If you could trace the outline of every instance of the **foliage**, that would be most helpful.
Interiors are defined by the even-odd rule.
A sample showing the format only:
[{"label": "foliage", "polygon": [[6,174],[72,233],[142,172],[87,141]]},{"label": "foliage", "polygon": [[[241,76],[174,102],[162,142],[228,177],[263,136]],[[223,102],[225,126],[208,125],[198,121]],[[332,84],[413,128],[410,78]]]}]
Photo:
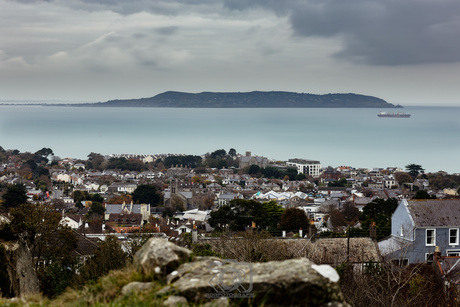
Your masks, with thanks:
[{"label": "foliage", "polygon": [[140,185],[135,189],[131,195],[134,202],[137,203],[142,203],[149,204],[152,206],[156,206],[160,204],[161,202],[161,197],[154,185],[150,185],[144,184],[145,185]]},{"label": "foliage", "polygon": [[237,155],[237,153],[235,149],[234,148],[230,148],[228,152],[228,155],[232,157],[233,158],[235,158]]},{"label": "foliage", "polygon": [[275,202],[271,202],[267,205],[253,200],[235,199],[230,201],[229,205],[222,206],[219,210],[211,212],[211,217],[209,222],[212,227],[219,229],[229,227],[229,229],[235,231],[244,230],[248,227],[251,227],[253,222],[260,228],[275,227],[278,223],[277,218],[279,215],[280,209]]},{"label": "foliage", "polygon": [[146,165],[141,161],[143,160],[133,158],[127,159],[124,157],[113,157],[108,160],[107,167],[109,169],[118,169],[124,171],[142,171],[147,170],[147,169]]},{"label": "foliage", "polygon": [[89,169],[93,169],[102,171],[104,168],[105,157],[98,153],[91,152],[88,156],[88,158],[86,162],[86,168]]},{"label": "foliage", "polygon": [[280,227],[285,230],[296,230],[296,231],[300,229],[307,230],[309,226],[310,221],[303,210],[295,208],[289,208],[284,211],[281,217],[280,222]]},{"label": "foliage", "polygon": [[337,270],[340,275],[340,284],[346,300],[353,306],[375,306],[379,307],[396,306],[447,306],[443,294],[441,279],[437,277],[431,266],[424,264],[413,264],[406,267],[399,267],[386,263],[370,263],[361,270],[353,269],[353,265],[343,264]]},{"label": "foliage", "polygon": [[178,166],[183,165],[181,166],[187,167],[194,168],[201,165],[202,158],[199,156],[190,155],[187,155],[183,156],[169,156],[165,158],[164,163],[165,167],[170,167],[178,165]]},{"label": "foliage", "polygon": [[343,187],[347,186],[348,182],[347,182],[346,178],[341,178],[340,180],[332,181],[334,182],[329,182],[328,185],[330,187]]},{"label": "foliage", "polygon": [[81,267],[79,277],[79,284],[83,284],[88,281],[94,281],[106,274],[110,271],[120,269],[126,266],[128,255],[122,250],[121,244],[115,236],[107,236],[104,242],[100,245],[100,249],[96,251],[93,257],[86,261],[84,265]]},{"label": "foliage", "polygon": [[436,195],[432,195],[432,196],[425,190],[418,190],[414,196],[413,199],[436,199]]},{"label": "foliage", "polygon": [[275,229],[277,228],[283,214],[284,210],[281,205],[280,205],[274,200],[270,200],[272,201],[265,202],[263,203],[263,207],[264,209],[267,214],[267,226],[271,229]]},{"label": "foliage", "polygon": [[91,218],[95,217],[104,216],[104,214],[106,210],[104,206],[103,206],[101,202],[92,202],[92,203],[88,212],[88,216]]},{"label": "foliage", "polygon": [[409,164],[405,166],[405,167],[409,174],[414,178],[416,178],[420,173],[424,173],[424,170],[421,165],[413,164]]},{"label": "foliage", "polygon": [[366,205],[363,209],[360,219],[363,229],[369,229],[372,222],[375,222],[377,227],[377,239],[381,239],[390,234],[391,224],[391,218],[393,213],[396,209],[398,205],[398,200],[394,198],[389,198],[386,200],[378,198],[371,202]]},{"label": "foliage", "polygon": [[346,222],[350,225],[356,223],[359,219],[360,212],[358,208],[357,208],[351,203],[346,202],[343,206],[343,208],[341,211]]},{"label": "foliage", "polygon": [[214,159],[221,159],[225,158],[227,154],[225,150],[223,149],[218,149],[220,150],[216,150],[210,154],[210,157]]},{"label": "foliage", "polygon": [[447,174],[443,172],[438,172],[436,173],[431,173],[427,174],[427,177],[430,183],[430,186],[436,189],[452,188],[456,188],[460,186],[460,175],[456,174],[452,175]]},{"label": "foliage", "polygon": [[221,255],[217,253],[212,250],[212,246],[208,243],[204,243],[206,244],[193,244],[192,247],[193,256],[197,256],[208,257],[210,256],[221,257]]},{"label": "foliage", "polygon": [[0,242],[0,292],[1,296],[6,297],[12,296],[10,285],[11,287],[7,271],[7,256],[6,251],[3,245]]},{"label": "foliage", "polygon": [[393,175],[395,176],[395,180],[399,183],[398,184],[402,185],[405,183],[411,183],[414,181],[410,174],[409,173],[401,172],[397,172]]},{"label": "foliage", "polygon": [[74,233],[70,228],[60,225],[61,215],[52,208],[52,206],[41,204],[23,204],[16,208],[11,210],[11,223],[3,225],[1,233],[2,237],[9,237],[9,239],[20,236],[25,239],[31,251],[32,257],[40,284],[40,288],[43,293],[50,297],[57,295],[70,285],[73,277],[74,267],[76,259],[74,258],[73,251],[77,245],[77,240]]},{"label": "foliage", "polygon": [[27,199],[28,200],[26,187],[22,184],[17,184],[11,185],[8,187],[6,192],[2,195],[3,201],[3,205],[5,209],[15,208],[22,204],[27,203]]}]

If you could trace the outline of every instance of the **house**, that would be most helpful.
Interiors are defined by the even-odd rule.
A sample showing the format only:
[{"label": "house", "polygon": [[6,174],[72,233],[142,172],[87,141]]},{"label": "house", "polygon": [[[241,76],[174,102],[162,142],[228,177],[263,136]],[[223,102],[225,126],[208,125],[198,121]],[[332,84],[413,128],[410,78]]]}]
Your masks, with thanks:
[{"label": "house", "polygon": [[82,216],[73,214],[64,216],[61,219],[60,223],[61,225],[70,227],[72,229],[77,229],[83,225]]},{"label": "house", "polygon": [[217,197],[217,207],[219,208],[225,205],[229,205],[231,200],[238,199],[243,199],[243,198],[242,194],[238,193],[225,193],[221,192],[223,193],[219,193]]},{"label": "house", "polygon": [[239,166],[240,170],[242,168],[248,167],[252,165],[256,165],[262,168],[266,167],[268,163],[268,159],[266,157],[258,156],[253,156],[252,157],[251,152],[246,152],[245,156],[240,156]]},{"label": "house", "polygon": [[142,214],[137,214],[133,213],[129,214],[120,214],[109,214],[108,225],[118,233],[127,233],[139,230],[143,223]]},{"label": "house", "polygon": [[297,168],[297,172],[300,174],[304,174],[309,176],[318,177],[319,177],[322,166],[321,167],[320,161],[301,159],[290,159],[288,160],[290,161],[286,162],[286,166],[292,166]]},{"label": "house", "polygon": [[105,215],[105,220],[108,220],[110,214],[129,214],[133,213],[142,215],[142,219],[145,221],[149,220],[151,213],[151,208],[149,204],[133,204],[132,202],[129,204],[124,203],[122,204],[106,204],[105,206],[106,210]]},{"label": "house", "polygon": [[460,256],[460,242],[459,238],[460,220],[460,199],[431,200],[410,200],[402,199],[392,216],[391,237],[379,242],[379,247],[382,255],[387,259],[399,264],[403,264],[420,263],[432,258],[436,247],[438,245],[442,256]]}]

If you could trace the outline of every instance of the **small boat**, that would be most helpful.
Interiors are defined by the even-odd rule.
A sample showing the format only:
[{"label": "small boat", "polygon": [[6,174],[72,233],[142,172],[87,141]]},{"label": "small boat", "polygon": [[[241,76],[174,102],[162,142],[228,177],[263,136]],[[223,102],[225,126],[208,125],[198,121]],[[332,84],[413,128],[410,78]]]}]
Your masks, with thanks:
[{"label": "small boat", "polygon": [[378,117],[384,117],[401,118],[410,118],[411,114],[399,112],[395,113],[396,112],[384,112],[382,111],[378,113]]}]

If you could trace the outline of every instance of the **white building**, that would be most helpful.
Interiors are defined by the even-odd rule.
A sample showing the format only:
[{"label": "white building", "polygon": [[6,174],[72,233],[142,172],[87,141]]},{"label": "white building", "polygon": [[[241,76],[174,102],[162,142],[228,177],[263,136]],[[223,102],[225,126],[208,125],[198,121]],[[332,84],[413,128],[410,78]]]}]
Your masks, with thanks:
[{"label": "white building", "polygon": [[320,161],[311,160],[299,159],[289,159],[289,161],[285,163],[288,166],[293,166],[297,168],[297,172],[300,173],[314,177],[319,177],[320,175],[320,171],[322,167],[320,163]]}]

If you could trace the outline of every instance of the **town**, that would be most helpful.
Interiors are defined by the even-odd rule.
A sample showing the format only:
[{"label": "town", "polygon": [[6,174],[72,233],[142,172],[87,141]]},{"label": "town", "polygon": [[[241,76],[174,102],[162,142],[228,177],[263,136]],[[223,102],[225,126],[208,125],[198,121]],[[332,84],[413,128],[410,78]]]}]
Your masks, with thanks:
[{"label": "town", "polygon": [[[86,160],[56,157],[51,148],[42,148],[34,153],[0,148],[0,186],[1,190],[0,237],[3,242],[27,232],[32,255],[41,293],[53,298],[74,282],[83,284],[124,266],[150,237],[161,238],[190,249],[198,256],[216,256],[250,262],[263,262],[305,257],[318,264],[329,264],[342,274],[342,291],[347,300],[355,305],[371,303],[370,298],[356,297],[355,288],[360,286],[347,270],[367,267],[383,262],[410,270],[394,278],[393,283],[400,290],[389,289],[380,293],[382,303],[404,293],[404,298],[414,302],[436,300],[428,294],[434,284],[420,282],[415,295],[408,285],[415,276],[430,276],[419,264],[438,268],[437,275],[446,300],[454,299],[458,290],[455,266],[460,259],[460,174],[449,174],[445,172],[425,173],[422,166],[414,163],[401,167],[389,166],[371,169],[358,169],[351,166],[323,166],[320,161],[297,157],[284,161],[275,161],[266,156],[221,149],[200,156],[183,154],[155,154],[147,155],[121,154],[103,155],[91,152]],[[2,296],[13,296],[25,290],[9,285],[9,290],[1,289]],[[71,261],[78,269],[71,274],[63,275],[62,270]],[[244,249],[243,240],[248,240],[251,247]]]}]

